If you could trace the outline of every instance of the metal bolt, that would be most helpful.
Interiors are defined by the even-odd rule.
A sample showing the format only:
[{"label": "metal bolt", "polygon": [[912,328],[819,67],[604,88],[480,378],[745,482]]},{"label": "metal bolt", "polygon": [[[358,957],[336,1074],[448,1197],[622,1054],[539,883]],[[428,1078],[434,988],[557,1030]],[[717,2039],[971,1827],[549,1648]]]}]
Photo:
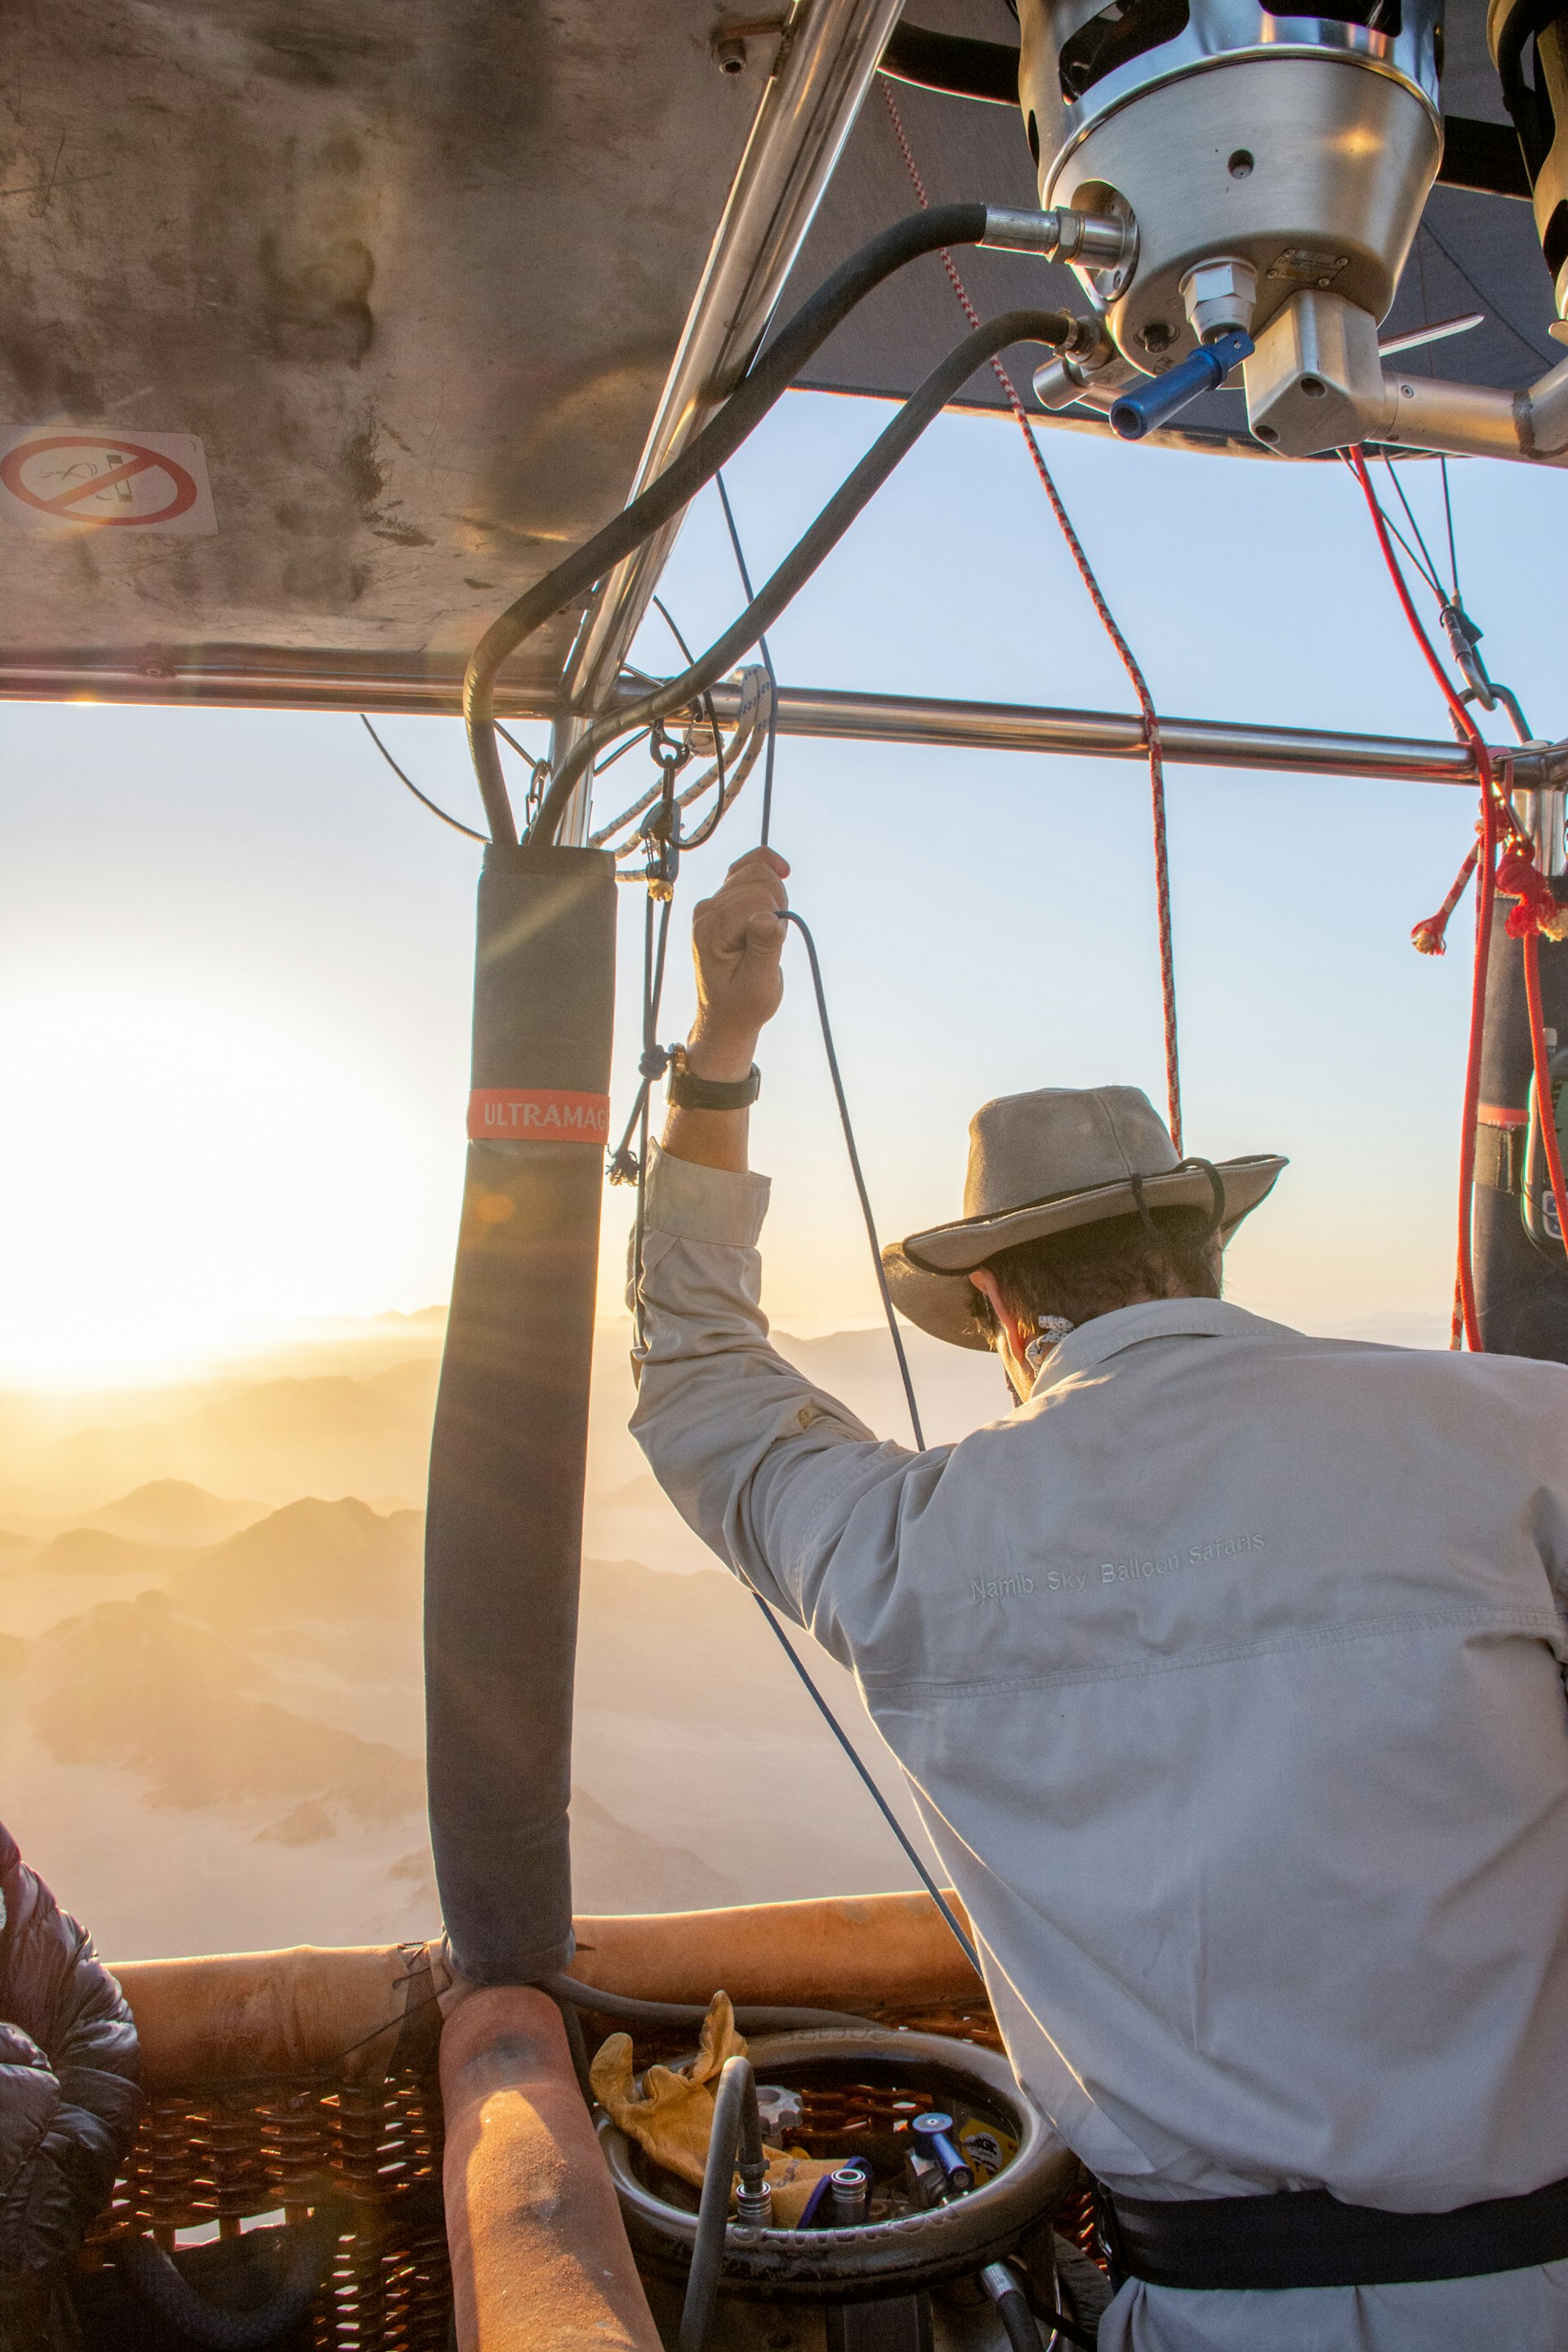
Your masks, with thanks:
[{"label": "metal bolt", "polygon": [[733,77],[744,72],[747,62],[747,51],[744,37],[733,35],[718,35],[714,38],[710,48],[713,61],[724,74]]},{"label": "metal bolt", "polygon": [[748,2184],[743,2179],[737,2191],[736,2201],[736,2216],[740,2223],[763,2227],[769,2226],[772,2219],[772,2192],[770,2185],[765,2178],[759,2183]]},{"label": "metal bolt", "polygon": [[1239,148],[1232,153],[1228,160],[1227,170],[1230,176],[1237,180],[1244,179],[1250,174],[1255,166],[1255,159],[1251,152],[1244,148]]},{"label": "metal bolt", "polygon": [[864,2220],[869,2185],[868,2176],[858,2165],[849,2165],[831,2174],[829,2182],[836,2227],[854,2227]]}]

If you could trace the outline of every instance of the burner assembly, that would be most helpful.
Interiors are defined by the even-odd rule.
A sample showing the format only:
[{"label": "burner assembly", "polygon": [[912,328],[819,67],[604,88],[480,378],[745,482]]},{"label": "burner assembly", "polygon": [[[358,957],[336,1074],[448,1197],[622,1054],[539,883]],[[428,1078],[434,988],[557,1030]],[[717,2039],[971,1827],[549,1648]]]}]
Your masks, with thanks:
[{"label": "burner assembly", "polygon": [[[1098,9],[1081,0],[1021,0],[1020,99],[1043,205],[1123,222],[1127,249],[1114,267],[1072,265],[1102,325],[1095,351],[1058,355],[1036,373],[1036,391],[1046,407],[1100,406],[1122,437],[1140,438],[1241,365],[1252,436],[1277,453],[1306,457],[1366,441],[1557,462],[1568,450],[1568,378],[1560,368],[1521,394],[1385,373],[1377,332],[1390,308],[1442,155],[1440,6],[1431,0],[1352,0],[1351,14],[1277,16],[1251,0],[1135,0]],[[1538,222],[1561,295],[1568,284],[1568,205],[1555,200],[1561,168],[1549,100],[1538,100],[1519,69],[1523,9],[1493,7],[1493,47],[1534,110]],[[1557,32],[1540,35],[1542,90],[1558,69]]]},{"label": "burner assembly", "polygon": [[[900,2306],[914,2352],[930,2323],[918,2307],[927,2290],[1002,2267],[1070,2195],[1079,2179],[1077,2162],[1023,2097],[1005,2059],[974,2045],[918,2032],[828,2030],[758,2039],[749,2052],[762,2135],[768,2146],[813,2158],[841,2160],[817,2181],[795,2228],[747,2219],[745,2135],[741,2139],[739,2218],[726,2224],[715,2280],[725,2294],[795,2303],[886,2306],[881,2325],[895,2321],[891,2344],[904,2341],[892,2305]],[[632,2138],[605,2118],[598,2131],[634,2249],[644,2265],[679,2282],[701,2267],[700,2199],[692,2186],[652,2162]],[[1018,2288],[1009,2270],[1001,2291]]]}]

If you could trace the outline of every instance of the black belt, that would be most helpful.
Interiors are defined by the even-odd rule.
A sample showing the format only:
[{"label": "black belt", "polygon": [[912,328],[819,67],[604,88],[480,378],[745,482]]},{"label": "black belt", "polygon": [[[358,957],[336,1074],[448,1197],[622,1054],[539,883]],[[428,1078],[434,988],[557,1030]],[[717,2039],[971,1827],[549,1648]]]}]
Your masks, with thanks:
[{"label": "black belt", "polygon": [[1100,2218],[1114,2275],[1192,2291],[1268,2291],[1414,2283],[1488,2275],[1568,2259],[1568,2179],[1523,2195],[1479,2202],[1441,2213],[1402,2213],[1345,2203],[1321,2190],[1175,2201],[1138,2200],[1100,2191]]}]

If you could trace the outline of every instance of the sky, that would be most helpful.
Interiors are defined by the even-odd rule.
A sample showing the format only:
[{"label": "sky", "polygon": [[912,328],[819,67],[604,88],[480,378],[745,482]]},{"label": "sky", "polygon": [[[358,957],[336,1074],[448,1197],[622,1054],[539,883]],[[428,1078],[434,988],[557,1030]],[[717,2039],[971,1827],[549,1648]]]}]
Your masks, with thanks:
[{"label": "sky", "polygon": [[[26,1385],[147,1378],[223,1359],[300,1321],[415,1309],[446,1297],[462,1176],[476,848],[405,794],[352,717],[0,704],[0,1083],[9,1117],[0,1171],[0,1380]],[[1278,1150],[1292,1165],[1229,1253],[1232,1296],[1306,1328],[1440,1344],[1447,1332],[1468,987],[1467,916],[1441,962],[1413,952],[1408,929],[1439,904],[1472,834],[1472,797],[1437,785],[1171,770],[1168,794],[1187,1149],[1213,1156]],[[780,740],[773,836],[817,940],[871,1197],[885,1236],[958,1213],[969,1114],[989,1097],[1048,1084],[1136,1083],[1163,1102],[1147,773],[1140,764]],[[1357,491],[1342,469],[1134,448],[1053,429],[1048,460],[1163,712],[1441,737],[1446,717],[1398,615]],[[1008,419],[942,417],[773,632],[785,682],[1126,709],[1131,697]],[[774,1178],[764,1296],[784,1326],[804,1333],[871,1322],[879,1312],[797,942],[784,1011],[763,1042],[752,1159]],[[1461,581],[1494,673],[1516,688],[1538,734],[1565,734],[1559,550],[1568,478],[1472,460],[1451,467]],[[792,394],[727,474],[754,577],[770,570],[886,419],[879,403]],[[737,581],[710,493],[689,515],[662,588],[686,635],[705,644],[737,608]],[[678,1037],[689,1016],[689,907],[757,836],[760,772],[713,844],[682,869],[663,1034]],[[479,808],[457,720],[398,719],[385,734],[422,785],[470,823]],[[642,894],[623,889],[614,1116],[636,1087]],[[607,1190],[600,1314],[617,1314],[629,1195]],[[1436,465],[1410,464],[1403,478],[1435,547],[1442,520]],[[675,649],[656,615],[634,649],[645,668],[669,671]],[[637,751],[605,780],[605,814],[646,763]]]}]

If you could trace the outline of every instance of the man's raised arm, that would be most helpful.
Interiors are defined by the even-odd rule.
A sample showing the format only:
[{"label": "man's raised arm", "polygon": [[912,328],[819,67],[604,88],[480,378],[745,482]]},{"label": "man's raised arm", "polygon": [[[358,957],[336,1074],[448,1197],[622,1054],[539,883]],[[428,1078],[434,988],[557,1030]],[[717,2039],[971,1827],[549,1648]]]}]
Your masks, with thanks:
[{"label": "man's raised arm", "polygon": [[674,1080],[664,1140],[648,1171],[641,1282],[644,1329],[638,1402],[631,1424],[658,1479],[697,1533],[747,1581],[844,1657],[847,1627],[876,1605],[893,1572],[900,1508],[911,1479],[928,1486],[940,1474],[945,1452],[916,1456],[877,1439],[844,1405],[814,1386],[769,1345],[756,1243],[768,1202],[768,1180],[748,1171],[749,1107],[725,1095],[747,1095],[760,1032],[782,1002],[786,863],[773,851],[759,848],[735,863],[721,889],[693,911],[698,1013]]}]

